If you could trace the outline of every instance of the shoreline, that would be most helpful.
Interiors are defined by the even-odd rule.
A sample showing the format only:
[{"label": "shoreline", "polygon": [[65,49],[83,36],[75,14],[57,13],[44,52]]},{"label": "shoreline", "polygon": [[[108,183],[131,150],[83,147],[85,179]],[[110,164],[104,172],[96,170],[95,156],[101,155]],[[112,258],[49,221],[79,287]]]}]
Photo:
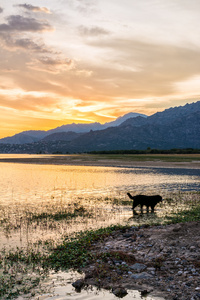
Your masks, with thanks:
[{"label": "shoreline", "polygon": [[153,160],[138,160],[124,159],[108,158],[90,157],[87,155],[50,155],[44,156],[39,155],[37,158],[34,154],[33,158],[29,156],[25,157],[10,157],[0,158],[0,163],[8,163],[31,164],[37,164],[60,165],[83,166],[109,167],[115,167],[128,168],[126,167],[135,168],[170,168],[193,169],[200,169],[200,160],[196,161],[194,160],[189,162],[187,161],[171,161],[157,160],[159,159]]}]

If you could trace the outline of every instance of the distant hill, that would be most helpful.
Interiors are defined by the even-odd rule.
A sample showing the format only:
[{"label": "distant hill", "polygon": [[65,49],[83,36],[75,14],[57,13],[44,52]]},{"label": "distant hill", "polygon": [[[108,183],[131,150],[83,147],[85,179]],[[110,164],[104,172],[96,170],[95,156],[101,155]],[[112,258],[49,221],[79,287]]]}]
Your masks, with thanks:
[{"label": "distant hill", "polygon": [[26,133],[21,133],[17,134],[11,137],[8,137],[0,139],[0,143],[7,144],[20,144],[31,143],[35,142],[39,140],[39,138],[25,134]]},{"label": "distant hill", "polygon": [[70,131],[68,132],[61,132],[53,133],[47,136],[40,141],[44,142],[61,141],[71,141],[76,138],[77,138],[82,135],[82,133],[78,133]]},{"label": "distant hill", "polygon": [[134,119],[138,117],[143,118],[141,119],[147,118],[147,115],[143,114],[135,113],[131,112],[127,114],[126,114],[123,116],[118,118],[114,121],[107,123],[104,124],[104,125],[106,128],[116,126],[118,126],[128,119],[132,118]]},{"label": "distant hill", "polygon": [[144,150],[148,148],[161,149],[184,148],[195,148],[200,149],[200,101],[197,102],[178,107],[171,108],[148,117],[143,117],[139,116],[127,119],[118,126],[111,126],[102,130],[90,130],[90,132],[80,134],[79,136],[75,136],[72,132],[73,138],[71,140],[61,139],[63,132],[60,137],[57,136],[55,140],[51,138],[32,143],[21,145],[0,144],[0,153],[54,153],[58,152],[67,153],[72,153],[111,150],[124,150],[135,149]]},{"label": "distant hill", "polygon": [[42,140],[43,139],[49,135],[62,132],[66,132],[83,133],[89,132],[91,130],[95,131],[96,130],[100,130],[113,126],[117,126],[121,124],[123,122],[131,117],[136,117],[138,116],[147,117],[147,116],[143,114],[133,113],[128,113],[123,116],[118,118],[114,121],[103,124],[98,123],[98,122],[86,124],[82,123],[77,123],[79,124],[74,123],[60,126],[60,127],[46,131],[36,131],[32,130],[28,131],[24,131],[20,133],[13,136],[0,139],[0,145],[1,143],[8,144],[23,144],[30,143]]},{"label": "distant hill", "polygon": [[6,144],[21,144],[32,143],[40,140],[46,136],[46,131],[36,131],[33,130],[29,131],[25,131],[20,133],[13,136],[0,139],[0,145],[1,143]]}]

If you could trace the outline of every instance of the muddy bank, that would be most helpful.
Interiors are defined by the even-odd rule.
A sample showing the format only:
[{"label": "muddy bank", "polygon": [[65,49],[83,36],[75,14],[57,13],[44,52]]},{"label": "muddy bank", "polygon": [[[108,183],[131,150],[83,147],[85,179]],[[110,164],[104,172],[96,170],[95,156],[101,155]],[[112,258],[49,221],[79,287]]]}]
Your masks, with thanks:
[{"label": "muddy bank", "polygon": [[161,159],[154,159],[153,155],[151,160],[140,160],[140,156],[136,159],[132,160],[126,157],[124,160],[123,156],[119,159],[102,158],[89,155],[31,155],[27,155],[24,157],[20,157],[22,156],[16,157],[8,156],[4,158],[0,158],[0,163],[4,162],[34,164],[43,164],[64,165],[87,166],[117,167],[144,167],[167,168],[183,168],[196,169],[200,169],[200,160],[182,161],[165,161]]},{"label": "muddy bank", "polygon": [[114,290],[118,288],[133,289],[138,289],[142,294],[159,295],[167,299],[179,300],[200,299],[200,222],[191,222],[168,225],[166,226],[144,226],[140,228],[132,227],[129,229],[119,230],[113,233],[103,241],[94,243],[91,251],[96,257],[96,261],[91,261],[89,265],[82,270],[85,272],[85,284],[95,285],[104,288]]}]

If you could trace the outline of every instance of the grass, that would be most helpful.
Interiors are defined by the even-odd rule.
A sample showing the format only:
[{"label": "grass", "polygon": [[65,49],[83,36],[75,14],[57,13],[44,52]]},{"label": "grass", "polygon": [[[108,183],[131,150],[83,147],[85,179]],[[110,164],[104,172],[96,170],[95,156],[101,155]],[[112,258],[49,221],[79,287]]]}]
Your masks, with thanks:
[{"label": "grass", "polygon": [[192,207],[188,210],[178,211],[180,212],[174,213],[170,216],[166,216],[167,224],[176,223],[188,222],[195,221],[200,221],[200,202],[197,206],[193,207]]},{"label": "grass", "polygon": [[44,256],[39,252],[31,248],[26,250],[18,249],[13,251],[9,250],[8,252],[4,251],[1,252],[0,261],[0,299],[14,299],[21,294],[30,294],[30,296],[35,296],[35,289],[38,289],[39,284],[46,276],[47,272],[42,266],[42,261]]},{"label": "grass", "polygon": [[95,230],[86,231],[77,233],[75,237],[71,238],[66,236],[66,240],[60,245],[55,248],[47,259],[46,264],[47,266],[57,270],[62,269],[78,269],[85,266],[90,261],[94,259],[90,251],[93,247],[93,243],[103,239],[111,234],[113,232],[124,227],[116,224],[115,226],[111,226],[106,228],[102,228]]},{"label": "grass", "polygon": [[88,218],[92,216],[92,214],[87,211],[83,206],[82,206],[75,208],[72,212],[66,211],[68,210],[63,211],[59,211],[55,213],[51,213],[43,212],[39,214],[35,214],[30,217],[30,221],[34,220],[51,219],[56,221],[65,220],[69,219],[76,218],[79,216],[84,217],[88,217]]}]

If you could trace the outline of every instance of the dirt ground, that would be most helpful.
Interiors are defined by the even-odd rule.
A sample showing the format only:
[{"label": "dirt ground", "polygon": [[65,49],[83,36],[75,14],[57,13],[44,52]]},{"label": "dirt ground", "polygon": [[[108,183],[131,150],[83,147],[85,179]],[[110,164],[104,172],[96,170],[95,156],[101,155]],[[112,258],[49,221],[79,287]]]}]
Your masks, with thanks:
[{"label": "dirt ground", "polygon": [[93,244],[93,251],[96,255],[96,261],[91,262],[90,267],[85,268],[85,283],[100,286],[98,287],[109,288],[119,291],[119,288],[130,289],[138,289],[143,295],[147,294],[161,296],[165,299],[193,300],[200,299],[200,222],[189,222],[169,225],[165,226],[142,226],[139,228],[133,227],[129,229],[117,231],[103,241]]}]

